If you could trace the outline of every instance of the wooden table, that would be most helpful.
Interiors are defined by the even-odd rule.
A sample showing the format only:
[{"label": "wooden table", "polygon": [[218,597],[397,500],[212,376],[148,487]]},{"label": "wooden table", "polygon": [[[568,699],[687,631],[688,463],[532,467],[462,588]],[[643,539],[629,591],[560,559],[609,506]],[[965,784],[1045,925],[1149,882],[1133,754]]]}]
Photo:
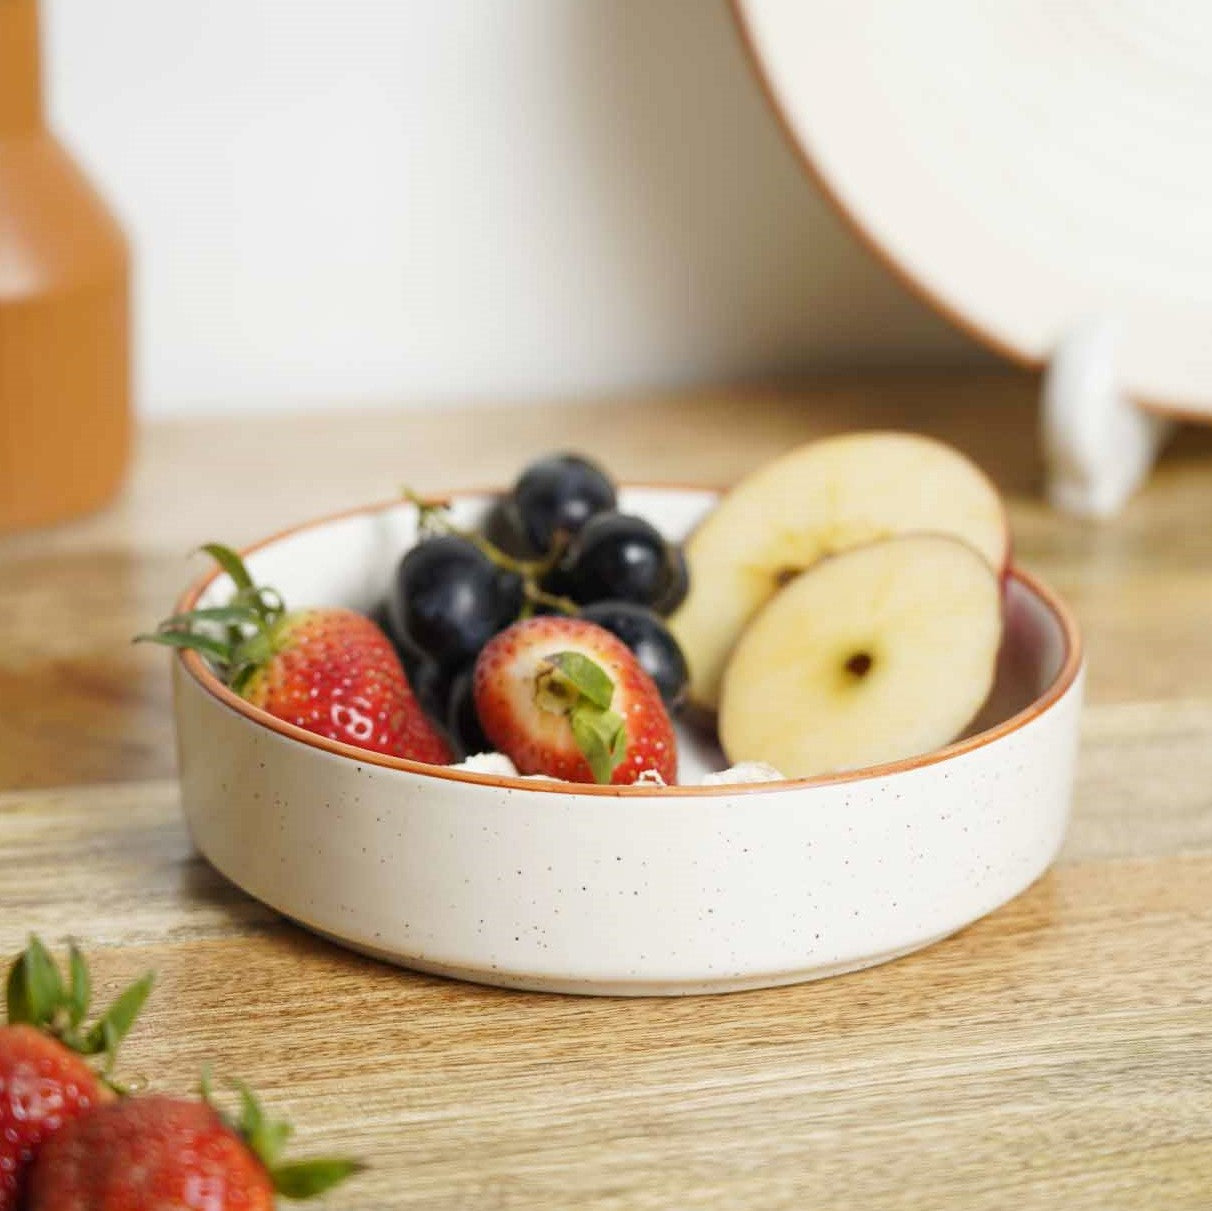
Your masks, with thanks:
[{"label": "wooden table", "polygon": [[[1086,525],[1054,516],[1039,500],[1031,378],[1009,374],[896,374],[583,406],[169,422],[145,427],[127,496],[104,515],[61,529],[0,540],[0,954],[15,950],[31,928],[58,944],[73,934],[89,946],[105,988],[154,967],[160,980],[143,1024],[124,1050],[124,1069],[166,1089],[189,1090],[203,1062],[248,1079],[298,1121],[300,1153],[327,1146],[367,1157],[375,1167],[330,1200],[334,1208],[1053,1208],[1212,1208],[1212,501],[1212,433],[1181,433],[1147,488],[1114,525]],[[161,615],[197,566],[186,555],[203,539],[248,540],[295,520],[390,494],[404,480],[422,489],[506,481],[526,458],[557,446],[593,449],[622,477],[723,482],[813,434],[874,424],[922,428],[954,442],[986,464],[1009,497],[1019,560],[1045,576],[1073,603],[1089,639],[1089,699],[1074,823],[1059,865],[1016,901],[950,940],[889,966],[821,983],[717,998],[617,1001],[509,993],[410,974],[354,956],[290,926],[228,885],[192,853],[178,813],[164,653],[128,645],[129,636]]]}]

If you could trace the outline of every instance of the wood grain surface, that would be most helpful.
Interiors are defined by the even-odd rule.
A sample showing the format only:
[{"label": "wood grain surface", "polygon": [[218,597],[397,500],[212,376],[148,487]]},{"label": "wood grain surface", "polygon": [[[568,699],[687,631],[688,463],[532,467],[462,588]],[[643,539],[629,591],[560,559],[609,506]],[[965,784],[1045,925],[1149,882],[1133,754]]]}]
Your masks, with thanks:
[{"label": "wood grain surface", "polygon": [[[334,1208],[834,1208],[870,1211],[988,1208],[1212,1208],[1212,528],[1212,433],[1182,432],[1145,490],[1113,525],[1091,526],[1055,517],[1039,501],[1032,379],[1015,374],[888,374],[596,405],[166,423],[147,427],[126,497],[108,512],[72,526],[0,539],[0,954],[16,950],[30,928],[57,944],[74,935],[93,952],[101,992],[151,966],[160,976],[146,1019],[124,1050],[124,1070],[168,1089],[189,1090],[203,1062],[248,1078],[299,1125],[298,1150],[353,1151],[374,1166],[327,1202]],[[886,425],[918,428],[957,443],[990,469],[1010,500],[1018,558],[1065,593],[1086,629],[1091,668],[1074,823],[1059,865],[1011,905],[918,956],[829,982],[712,998],[610,1001],[503,992],[411,974],[348,954],[289,925],[227,884],[193,854],[178,812],[164,653],[129,647],[129,636],[161,615],[196,567],[187,552],[210,537],[242,542],[306,517],[389,495],[404,481],[424,490],[507,481],[526,458],[557,446],[593,449],[623,477],[720,483],[814,433]]]}]

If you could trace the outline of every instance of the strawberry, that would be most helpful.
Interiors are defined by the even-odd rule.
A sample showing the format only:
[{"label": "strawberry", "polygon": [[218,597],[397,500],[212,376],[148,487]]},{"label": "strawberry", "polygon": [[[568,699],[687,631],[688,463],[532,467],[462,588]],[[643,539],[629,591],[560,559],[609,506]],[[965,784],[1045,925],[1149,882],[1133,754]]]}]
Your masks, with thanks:
[{"label": "strawberry", "polygon": [[571,781],[630,784],[646,770],[655,770],[668,784],[676,781],[677,755],[675,734],[656,685],[621,640],[599,626],[577,618],[545,615],[517,622],[488,641],[475,664],[473,693],[478,716],[488,738],[525,774],[543,774]]},{"label": "strawberry", "polygon": [[83,1027],[91,995],[88,968],[80,952],[72,947],[69,983],[65,983],[56,963],[37,938],[33,938],[11,968],[6,989],[9,1025],[0,1028],[0,1211],[11,1211],[20,1205],[31,1164],[50,1137],[95,1106],[114,1097],[113,1091],[82,1057],[105,1053],[111,1061],[119,1042],[131,1026],[151,987],[150,975],[130,987],[92,1028]]},{"label": "strawberry", "polygon": [[66,1126],[44,1147],[31,1173],[28,1211],[217,1211],[270,1211],[278,1194],[297,1200],[322,1193],[361,1168],[356,1162],[337,1159],[284,1163],[278,1158],[291,1131],[290,1124],[268,1120],[255,1096],[241,1084],[242,1112],[237,1122],[230,1122],[214,1108],[204,1081],[202,1101],[155,1095],[128,1098],[101,1106]]},{"label": "strawberry", "polygon": [[228,573],[237,591],[226,606],[199,609],[164,620],[155,633],[136,639],[204,652],[215,664],[228,685],[249,702],[286,721],[318,735],[377,752],[435,764],[447,764],[453,759],[447,742],[422,712],[391,641],[372,620],[348,608],[327,608],[287,611],[276,591],[254,585],[239,555],[214,543],[204,547]]}]

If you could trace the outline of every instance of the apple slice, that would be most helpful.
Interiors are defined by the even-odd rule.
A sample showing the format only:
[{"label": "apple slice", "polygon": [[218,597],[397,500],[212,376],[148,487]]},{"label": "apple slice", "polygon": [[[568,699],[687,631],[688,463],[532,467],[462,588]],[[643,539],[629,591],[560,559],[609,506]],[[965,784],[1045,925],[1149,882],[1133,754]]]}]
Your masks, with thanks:
[{"label": "apple slice", "polygon": [[756,616],[736,646],[724,673],[719,714],[720,740],[730,762],[766,762],[793,778],[877,765],[927,752],[955,740],[978,713],[992,687],[1001,634],[1001,581],[983,557],[966,544],[948,536],[910,535],[874,542],[823,560],[783,588]]},{"label": "apple slice", "polygon": [[961,538],[981,553],[1000,576],[1008,562],[1009,532],[999,492],[981,470],[960,453],[934,439],[898,432],[868,432],[823,439],[793,450],[744,478],[690,536],[685,547],[690,573],[690,593],[669,623],[686,657],[690,673],[689,700],[701,711],[715,711],[725,662],[747,621],[781,586],[823,557],[859,544],[907,532],[943,533]]}]

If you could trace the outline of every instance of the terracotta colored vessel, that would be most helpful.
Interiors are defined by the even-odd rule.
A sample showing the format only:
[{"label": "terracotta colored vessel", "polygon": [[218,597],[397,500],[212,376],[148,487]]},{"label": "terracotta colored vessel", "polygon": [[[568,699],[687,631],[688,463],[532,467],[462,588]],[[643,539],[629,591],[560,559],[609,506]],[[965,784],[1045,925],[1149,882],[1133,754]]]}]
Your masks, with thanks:
[{"label": "terracotta colored vessel", "polygon": [[127,462],[130,430],[128,255],[123,233],[87,180],[46,127],[42,108],[37,0],[0,0],[0,531],[59,520],[99,507],[117,490]]}]

